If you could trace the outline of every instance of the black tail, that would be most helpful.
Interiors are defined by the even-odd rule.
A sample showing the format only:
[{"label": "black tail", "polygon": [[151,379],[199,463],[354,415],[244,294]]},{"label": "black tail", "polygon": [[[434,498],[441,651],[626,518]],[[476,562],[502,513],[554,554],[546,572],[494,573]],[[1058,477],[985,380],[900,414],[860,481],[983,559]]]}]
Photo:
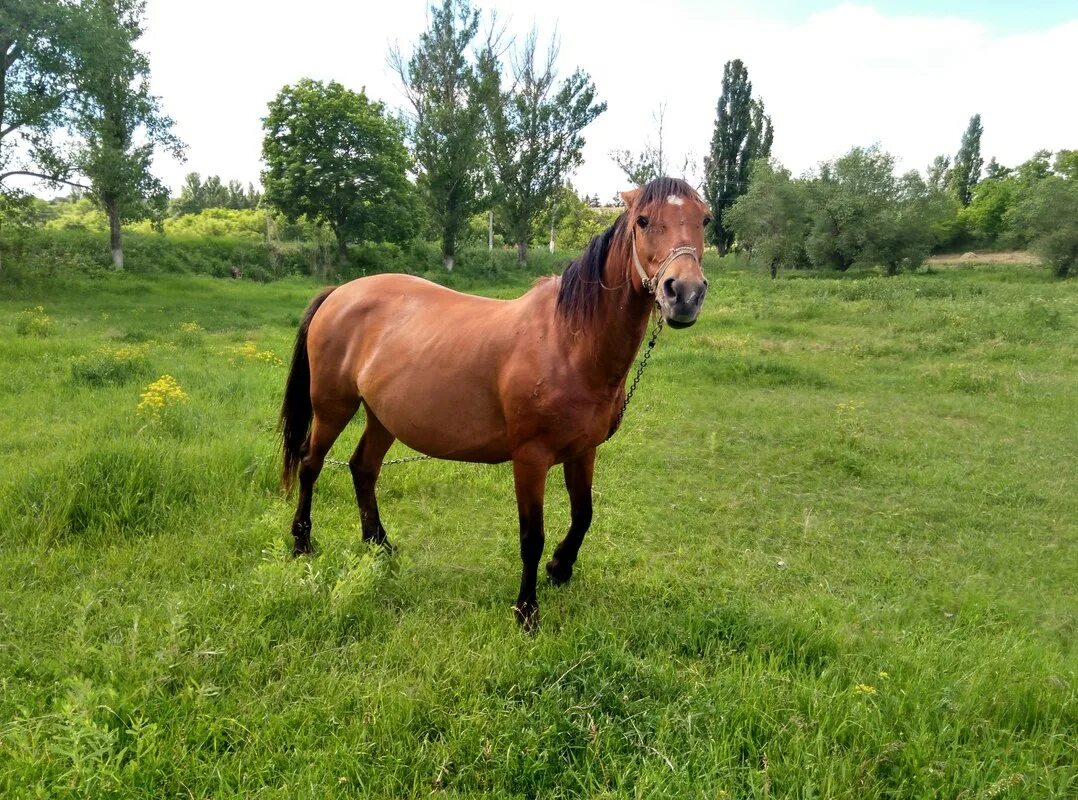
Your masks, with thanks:
[{"label": "black tail", "polygon": [[284,396],[280,414],[279,428],[283,436],[283,465],[281,481],[285,491],[290,491],[298,471],[313,414],[310,390],[310,367],[307,349],[307,336],[310,322],[321,305],[336,287],[331,287],[322,291],[311,301],[300,323],[296,338],[293,357],[286,382]]}]

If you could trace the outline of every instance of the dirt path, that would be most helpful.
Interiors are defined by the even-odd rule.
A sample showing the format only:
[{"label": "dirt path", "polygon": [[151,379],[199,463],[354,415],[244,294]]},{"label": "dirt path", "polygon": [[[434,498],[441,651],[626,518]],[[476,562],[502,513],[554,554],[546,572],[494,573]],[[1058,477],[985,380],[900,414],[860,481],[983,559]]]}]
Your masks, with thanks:
[{"label": "dirt path", "polygon": [[942,254],[929,257],[928,264],[941,266],[977,263],[983,264],[1016,265],[1037,265],[1041,263],[1039,258],[1033,254],[1025,251],[979,252],[970,251],[964,253]]}]

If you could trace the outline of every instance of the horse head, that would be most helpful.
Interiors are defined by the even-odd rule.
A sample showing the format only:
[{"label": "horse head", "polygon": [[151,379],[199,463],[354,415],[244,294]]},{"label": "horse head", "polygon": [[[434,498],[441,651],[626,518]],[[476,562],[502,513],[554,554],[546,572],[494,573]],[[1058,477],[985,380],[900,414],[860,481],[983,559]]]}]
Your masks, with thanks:
[{"label": "horse head", "polygon": [[710,208],[686,182],[669,178],[658,178],[639,188],[620,194],[626,206],[626,222],[630,230],[632,270],[630,276],[636,289],[654,296],[666,323],[675,328],[683,328],[694,324],[702,307],[708,285],[700,262],[703,252],[705,230],[710,223],[712,215]]}]

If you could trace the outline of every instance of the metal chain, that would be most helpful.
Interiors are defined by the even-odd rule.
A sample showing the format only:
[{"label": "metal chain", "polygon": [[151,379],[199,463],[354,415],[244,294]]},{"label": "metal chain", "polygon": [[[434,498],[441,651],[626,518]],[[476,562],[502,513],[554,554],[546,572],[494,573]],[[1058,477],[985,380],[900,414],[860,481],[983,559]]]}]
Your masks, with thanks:
[{"label": "metal chain", "polygon": [[635,392],[663,326],[663,317],[660,312],[656,317],[656,321],[654,326],[644,354],[639,362],[633,379],[626,393],[624,401],[617,415],[610,432],[604,441],[609,440],[619,428],[625,413]]},{"label": "metal chain", "polygon": [[[413,456],[409,456],[383,461],[381,466],[383,467],[396,465],[405,463],[432,460],[433,457],[426,455],[417,455]],[[325,462],[331,464],[344,467],[350,467],[349,462],[329,458],[325,458]]]},{"label": "metal chain", "polygon": [[[619,428],[625,413],[638,387],[640,380],[649,360],[663,326],[663,318],[661,313],[656,315],[656,320],[644,353],[638,364],[634,377],[625,395],[624,401],[618,412],[610,433],[604,441],[608,441]],[[382,467],[390,466],[413,462],[432,460],[432,456],[422,455],[415,455],[384,461]],[[324,463],[345,467],[350,466],[348,462],[330,458],[326,458]]]}]

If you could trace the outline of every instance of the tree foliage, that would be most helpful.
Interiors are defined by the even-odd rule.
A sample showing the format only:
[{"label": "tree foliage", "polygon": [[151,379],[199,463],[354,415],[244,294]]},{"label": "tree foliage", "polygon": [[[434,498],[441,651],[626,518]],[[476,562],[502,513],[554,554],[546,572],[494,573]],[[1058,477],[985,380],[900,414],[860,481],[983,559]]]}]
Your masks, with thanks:
[{"label": "tree foliage", "polygon": [[1065,277],[1078,269],[1078,178],[1049,175],[1027,189],[1015,207],[1009,222],[1027,234],[1030,246],[1053,270],[1058,277]]},{"label": "tree foliage", "polygon": [[602,209],[592,205],[589,198],[579,196],[569,184],[559,188],[541,219],[541,231],[546,234],[553,221],[555,248],[567,250],[583,250],[594,236],[599,234],[615,222],[617,215],[616,211]]},{"label": "tree foliage", "polygon": [[809,197],[806,184],[792,179],[790,172],[777,163],[762,159],[754,162],[748,189],[725,213],[724,225],[734,235],[739,246],[744,247],[754,259],[768,266],[773,276],[778,268],[797,268],[806,265],[805,243],[811,224]]},{"label": "tree foliage", "polygon": [[387,116],[382,103],[370,101],[363,92],[356,93],[333,81],[326,83],[303,78],[294,85],[285,85],[269,104],[268,116],[263,119],[265,134],[262,151],[266,167],[262,177],[266,201],[293,221],[303,215],[327,225],[333,231],[342,261],[346,258],[349,241],[405,241],[415,233],[415,215],[412,188],[405,175],[409,164],[401,123]]},{"label": "tree foliage", "polygon": [[[487,105],[487,131],[490,153],[491,183],[495,210],[518,249],[518,260],[524,262],[533,227],[542,213],[549,207],[571,171],[582,163],[583,129],[607,108],[605,103],[597,102],[595,86],[587,74],[578,70],[556,86],[557,45],[552,42],[541,64],[537,59],[537,34],[533,29],[512,61],[512,83],[505,89],[497,89],[497,100]],[[483,59],[487,81],[498,81],[498,74],[489,72],[495,63],[489,53]]]},{"label": "tree foliage", "polygon": [[705,159],[704,195],[715,213],[709,232],[709,238],[718,248],[720,254],[726,254],[733,242],[733,233],[725,226],[724,213],[748,188],[752,163],[758,159],[767,159],[770,155],[773,138],[773,130],[770,119],[765,113],[763,102],[752,97],[752,87],[745,65],[738,59],[726,62],[714,131],[709,152]]},{"label": "tree foliage", "polygon": [[69,169],[53,141],[53,132],[63,125],[72,95],[77,49],[86,42],[79,37],[81,7],[57,0],[5,0],[0,5],[0,186],[13,175],[24,174],[56,179],[68,177]]},{"label": "tree foliage", "polygon": [[953,202],[945,193],[928,185],[915,170],[896,178],[895,159],[875,146],[867,148],[854,148],[840,159],[822,164],[817,175],[795,180],[780,166],[759,160],[755,165],[748,191],[726,212],[726,223],[742,247],[773,270],[807,265],[844,271],[853,266],[882,266],[890,274],[919,266],[944,233],[945,223],[957,213]]},{"label": "tree foliage", "polygon": [[974,188],[979,181],[983,160],[981,156],[980,143],[983,130],[980,114],[975,114],[970,120],[966,130],[963,134],[959,150],[955,157],[953,166],[949,173],[949,186],[956,199],[964,206],[968,206],[972,199]]},{"label": "tree foliage", "polygon": [[204,182],[198,172],[192,172],[187,175],[178,195],[170,204],[170,213],[175,216],[186,214],[195,214],[209,208],[221,208],[237,210],[253,209],[259,206],[262,195],[250,182],[245,189],[239,181],[233,180],[224,184],[219,176],[211,175]]},{"label": "tree foliage", "polygon": [[[430,23],[407,62],[399,50],[391,51],[389,61],[403,84],[410,106],[407,131],[418,173],[418,184],[440,241],[444,263],[451,270],[458,240],[466,227],[470,216],[484,206],[484,114],[491,87],[482,81],[477,64],[469,57],[468,50],[479,29],[479,12],[471,9],[466,0],[443,0],[441,6],[432,6]],[[493,43],[488,41],[487,54],[493,50]]]}]

